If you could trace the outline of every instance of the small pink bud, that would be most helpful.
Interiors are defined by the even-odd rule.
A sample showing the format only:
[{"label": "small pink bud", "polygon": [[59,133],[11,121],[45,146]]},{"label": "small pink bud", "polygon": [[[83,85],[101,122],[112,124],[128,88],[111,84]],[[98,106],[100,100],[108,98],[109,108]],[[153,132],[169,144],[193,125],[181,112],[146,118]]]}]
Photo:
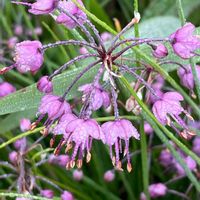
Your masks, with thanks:
[{"label": "small pink bud", "polygon": [[54,196],[54,192],[51,190],[49,189],[45,189],[40,191],[41,196],[52,199]]},{"label": "small pink bud", "polygon": [[64,191],[61,196],[61,199],[64,200],[74,200],[74,199],[73,195],[69,192],[68,191]]},{"label": "small pink bud", "polygon": [[160,183],[156,183],[158,184],[151,184],[149,187],[149,191],[151,198],[155,198],[165,196],[165,195],[167,192],[167,188],[164,184]]},{"label": "small pink bud", "polygon": [[112,182],[114,180],[115,176],[115,174],[111,171],[113,170],[109,170],[105,172],[104,175],[104,180],[107,182]]},{"label": "small pink bud", "polygon": [[38,81],[37,85],[37,89],[41,92],[46,93],[51,93],[53,90],[53,85],[51,81],[50,81],[48,76],[45,76],[41,77],[42,78]]},{"label": "small pink bud", "polygon": [[88,53],[88,51],[85,47],[81,47],[79,50],[80,54],[82,54],[83,55]]},{"label": "small pink bud", "polygon": [[20,128],[22,132],[24,132],[30,130],[31,126],[31,121],[28,119],[24,118],[20,120]]},{"label": "small pink bud", "polygon": [[73,173],[73,179],[77,181],[81,181],[83,178],[83,171],[81,170],[74,170]]},{"label": "small pink bud", "polygon": [[11,163],[16,164],[17,164],[18,157],[18,153],[15,151],[11,151],[13,152],[9,153],[9,159]]},{"label": "small pink bud", "polygon": [[13,49],[17,43],[18,42],[18,38],[16,37],[12,37],[8,39],[7,44],[7,45],[9,49]]},{"label": "small pink bud", "polygon": [[149,123],[145,122],[144,127],[144,132],[148,135],[152,134],[153,133],[153,129]]},{"label": "small pink bud", "polygon": [[14,147],[18,150],[21,150],[19,149],[23,146],[26,146],[26,138],[23,138],[18,140],[14,143]]},{"label": "small pink bud", "polygon": [[168,55],[168,51],[166,47],[164,46],[166,45],[160,44],[154,47],[153,56],[157,58],[163,58],[167,56]]},{"label": "small pink bud", "polygon": [[17,35],[21,35],[23,32],[23,27],[20,25],[16,25],[14,31],[15,34]]},{"label": "small pink bud", "polygon": [[6,82],[2,82],[1,84],[0,82],[0,98],[8,95],[16,91],[16,90],[10,83]]}]

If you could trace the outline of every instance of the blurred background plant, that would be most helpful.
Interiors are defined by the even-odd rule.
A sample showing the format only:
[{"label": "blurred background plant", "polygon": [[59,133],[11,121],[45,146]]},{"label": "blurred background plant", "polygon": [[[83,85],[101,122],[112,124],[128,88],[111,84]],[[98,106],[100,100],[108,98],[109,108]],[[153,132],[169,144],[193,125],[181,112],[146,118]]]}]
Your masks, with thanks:
[{"label": "blurred background plant", "polygon": [[[106,199],[111,200],[124,199],[128,199],[132,200],[141,198],[145,198],[142,193],[146,189],[145,186],[150,186],[149,191],[151,198],[168,199],[200,199],[199,193],[191,183],[185,174],[183,169],[176,161],[165,145],[156,136],[150,126],[146,122],[144,127],[146,146],[137,141],[132,140],[130,146],[130,152],[132,152],[133,173],[115,171],[109,158],[109,154],[102,154],[102,152],[108,152],[103,145],[95,143],[92,152],[93,158],[89,164],[84,164],[81,171],[74,170],[66,171],[65,166],[67,157],[63,156],[54,158],[53,153],[53,149],[49,148],[49,137],[45,138],[41,137],[40,132],[40,128],[30,132],[25,132],[27,124],[21,120],[25,118],[33,120],[37,111],[37,108],[41,95],[32,84],[36,83],[42,75],[50,74],[59,66],[71,58],[78,54],[80,48],[71,47],[60,47],[47,52],[45,55],[44,67],[34,76],[29,73],[22,75],[15,71],[10,71],[5,75],[0,77],[0,87],[3,82],[11,83],[14,87],[10,86],[10,93],[15,91],[15,88],[21,91],[6,98],[0,100],[0,185],[0,190],[2,193],[2,199],[8,199],[12,197],[17,197],[12,192],[16,191],[17,179],[19,172],[16,163],[16,159],[20,159],[19,156],[20,147],[16,147],[16,141],[22,145],[17,139],[27,135],[25,149],[29,151],[23,159],[26,163],[25,166],[29,172],[29,187],[34,187],[35,194],[39,194],[48,198],[55,196],[54,199],[60,199],[60,195],[67,191],[72,193],[76,199]],[[15,44],[24,40],[28,40],[39,39],[44,44],[61,40],[76,39],[81,33],[66,29],[64,26],[55,24],[54,20],[49,16],[41,16],[37,17],[26,12],[26,8],[22,6],[15,6],[6,0],[1,0],[0,5],[0,68],[11,64]],[[174,0],[139,0],[139,11],[141,15],[141,22],[139,26],[139,30],[141,37],[166,37],[180,26],[176,4]],[[114,29],[118,30],[126,25],[133,17],[135,8],[133,0],[83,0],[84,4],[87,10],[92,13]],[[186,19],[197,26],[200,26],[199,14],[200,10],[200,0],[183,0],[183,8]],[[81,67],[80,63],[72,67],[72,72],[68,72],[58,77],[55,81],[55,90],[57,94],[62,94],[64,90],[76,73],[77,68]],[[200,175],[195,162],[176,147],[177,152],[185,161],[190,170],[194,172],[195,176],[199,179]],[[182,141],[195,152],[200,155],[200,142],[198,136],[192,141]],[[105,120],[99,116],[109,116],[105,109],[97,112],[95,117],[101,122]],[[171,74],[175,80],[180,81],[174,70],[174,66],[169,65],[165,67]],[[144,156],[148,157],[145,175],[142,166],[142,160]],[[91,78],[89,73],[88,76],[82,79],[80,84],[87,83]],[[127,98],[127,94],[125,92],[120,99],[123,105]],[[81,95],[75,90],[77,87],[72,91],[70,99],[75,96]],[[96,23],[95,24],[101,33],[106,31],[103,27]],[[136,124],[140,124],[140,117],[132,117]],[[147,149],[146,155],[140,155],[143,148]],[[3,192],[7,193],[10,192],[10,197],[3,197]],[[39,137],[41,140],[39,144],[34,145]],[[127,34],[135,34],[132,28]],[[164,185],[152,185],[154,183],[161,183]],[[195,123],[195,128],[199,129],[199,125]],[[166,83],[165,88],[171,87]],[[123,111],[124,116],[129,113]],[[19,128],[20,120],[22,126]]]}]

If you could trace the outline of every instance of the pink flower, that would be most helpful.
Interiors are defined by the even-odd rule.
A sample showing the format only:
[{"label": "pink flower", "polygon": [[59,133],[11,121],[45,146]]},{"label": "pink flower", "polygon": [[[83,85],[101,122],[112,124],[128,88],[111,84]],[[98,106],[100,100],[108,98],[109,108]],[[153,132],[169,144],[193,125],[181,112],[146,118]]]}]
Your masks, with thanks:
[{"label": "pink flower", "polygon": [[23,27],[20,25],[16,25],[14,29],[14,33],[17,35],[21,35],[23,32]]},{"label": "pink flower", "polygon": [[167,188],[164,184],[160,183],[155,183],[157,184],[151,184],[149,187],[149,191],[151,198],[156,198],[160,197],[165,196],[167,192]]},{"label": "pink flower", "polygon": [[[86,14],[81,10],[70,0],[68,1],[64,0],[59,2],[59,7],[62,7],[64,10],[78,19],[79,23],[83,24],[87,18]],[[77,26],[76,22],[64,13],[60,13],[62,14],[59,14],[56,20],[57,23],[59,23],[63,24],[70,29],[72,29],[76,27]],[[83,4],[81,0],[77,0],[78,3],[83,6]]]},{"label": "pink flower", "polygon": [[[177,72],[179,77],[181,81],[181,84],[190,90],[193,90],[194,86],[194,80],[192,72],[191,67],[189,64],[187,67],[186,65],[186,69],[184,69],[181,67],[179,68]],[[198,78],[200,78],[200,66],[196,66]]]},{"label": "pink flower", "polygon": [[158,45],[156,45],[153,52],[153,56],[157,58],[163,58],[167,56],[168,55],[168,51],[166,47],[164,46],[166,45],[160,44]]},{"label": "pink flower", "polygon": [[38,41],[24,41],[22,42],[17,44],[15,50],[15,58],[14,56],[15,65],[17,69],[19,72],[24,73],[30,71],[33,73],[35,73],[39,70],[43,63],[43,56],[40,50],[40,49],[42,46],[42,44]]},{"label": "pink flower", "polygon": [[107,182],[112,182],[114,180],[115,176],[114,172],[111,170],[109,170],[105,172],[104,175],[104,180]]},{"label": "pink flower", "polygon": [[24,118],[20,120],[20,130],[23,132],[30,130],[31,126],[31,121],[28,119]]},{"label": "pink flower", "polygon": [[46,115],[47,113],[49,121],[50,120],[55,120],[59,118],[64,114],[67,113],[71,113],[71,109],[69,104],[65,101],[60,98],[61,97],[53,95],[49,94],[46,94],[42,99],[39,108],[39,113],[42,115]]},{"label": "pink flower", "polygon": [[82,54],[83,55],[88,53],[88,52],[87,48],[83,47],[82,46],[79,50],[80,54]]},{"label": "pink flower", "polygon": [[200,48],[200,40],[197,36],[193,35],[193,33],[195,30],[195,26],[191,23],[186,23],[183,27],[179,28],[176,32],[169,36],[172,41],[172,46],[175,53],[179,56],[184,59],[187,59],[192,57],[196,54],[192,53],[199,48]]},{"label": "pink flower", "polygon": [[16,91],[15,87],[10,84],[11,83],[6,82],[2,82],[1,84],[0,82],[0,98],[3,97],[4,97]]},{"label": "pink flower", "polygon": [[51,81],[50,81],[48,76],[45,76],[41,77],[37,84],[37,88],[40,92],[47,93],[51,93],[53,90],[53,85]]},{"label": "pink flower", "polygon": [[92,103],[92,109],[95,111],[99,109],[100,107],[105,106],[103,107],[107,108],[109,107],[111,102],[110,101],[110,96],[108,92],[106,91],[99,85],[92,87],[92,84],[86,84],[82,86],[77,89],[82,92],[83,92],[83,102],[85,102],[85,100],[89,98],[88,96],[92,91],[91,97],[92,95],[91,105]]},{"label": "pink flower", "polygon": [[74,199],[73,195],[69,192],[68,191],[64,191],[61,196],[61,199],[64,200],[74,200]]},{"label": "pink flower", "polygon": [[48,189],[45,189],[40,191],[41,196],[51,199],[53,199],[54,195],[54,192],[52,190]]},{"label": "pink flower", "polygon": [[[54,11],[55,8],[56,10],[57,5],[59,0],[37,0],[36,2],[31,4],[32,3],[21,3],[23,6],[23,4],[32,7],[29,10],[29,12],[35,15],[49,14],[50,13]],[[20,4],[20,2],[17,2],[17,4]]]},{"label": "pink flower", "polygon": [[73,141],[75,143],[73,152],[71,157],[71,161],[68,163],[67,168],[73,168],[75,164],[75,158],[79,150],[79,157],[78,162],[80,163],[80,167],[78,164],[79,169],[81,167],[82,159],[84,155],[84,151],[86,150],[87,151],[87,155],[86,160],[88,163],[90,161],[91,157],[90,151],[92,146],[92,140],[95,139],[101,140],[105,143],[105,139],[100,127],[96,121],[92,119],[84,119],[76,118],[76,119],[69,122],[66,127],[66,132],[64,136],[65,139],[69,146],[72,146]]},{"label": "pink flower", "polygon": [[[127,159],[128,163],[127,166],[127,170],[130,172],[132,168],[131,165],[130,161],[129,148],[129,140],[132,136],[133,137],[138,140],[139,140],[140,136],[135,128],[130,121],[129,121],[125,119],[121,119],[119,120],[107,122],[102,125],[102,130],[105,135],[106,143],[106,144],[110,146],[110,155],[114,165],[116,165],[117,169],[122,170],[121,166],[121,162],[119,157],[119,153],[122,153],[121,140],[125,140],[125,144],[124,155],[128,154],[127,155]],[[113,144],[115,147],[115,156],[112,155],[112,148]]]},{"label": "pink flower", "polygon": [[81,170],[74,170],[73,173],[73,179],[76,181],[81,181],[83,178],[83,171]]}]

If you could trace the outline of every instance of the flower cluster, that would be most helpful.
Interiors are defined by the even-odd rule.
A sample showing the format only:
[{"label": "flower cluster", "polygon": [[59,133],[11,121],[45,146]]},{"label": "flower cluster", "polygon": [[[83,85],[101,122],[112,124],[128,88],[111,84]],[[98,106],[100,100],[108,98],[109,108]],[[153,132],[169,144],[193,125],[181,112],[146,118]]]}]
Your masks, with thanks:
[{"label": "flower cluster", "polygon": [[[141,20],[137,15],[115,37],[107,33],[101,34],[97,30],[80,7],[84,8],[82,1],[78,0],[78,6],[72,0],[44,0],[38,0],[34,3],[14,2],[12,3],[21,4],[29,7],[29,12],[35,15],[50,14],[58,24],[62,24],[69,29],[73,29],[79,27],[84,34],[86,39],[61,41],[54,43],[44,45],[39,41],[24,41],[16,44],[15,49],[14,62],[12,66],[1,69],[0,73],[2,74],[15,67],[20,73],[31,72],[34,74],[40,70],[44,61],[44,53],[49,49],[57,47],[61,45],[73,45],[80,46],[81,55],[70,60],[50,75],[41,77],[37,84],[38,91],[46,94],[42,98],[38,110],[38,119],[31,125],[30,129],[33,130],[39,123],[44,121],[45,129],[41,132],[45,136],[51,133],[53,138],[50,141],[50,146],[53,147],[57,136],[61,137],[59,142],[54,151],[56,157],[64,147],[67,157],[65,165],[67,169],[74,168],[75,164],[80,169],[84,158],[89,162],[91,158],[91,150],[93,140],[97,140],[109,146],[111,159],[114,166],[119,170],[123,170],[121,159],[122,156],[126,157],[127,163],[127,170],[130,172],[132,168],[129,150],[129,144],[131,137],[139,141],[140,135],[132,122],[125,118],[121,117],[118,109],[119,103],[119,92],[117,88],[117,80],[128,73],[135,82],[133,88],[137,94],[147,88],[146,97],[140,96],[152,105],[152,111],[160,123],[170,126],[183,138],[188,139],[195,134],[188,126],[180,115],[185,115],[192,121],[192,117],[180,103],[184,100],[182,95],[175,91],[170,91],[164,92],[162,88],[164,81],[156,71],[143,61],[129,60],[132,63],[137,63],[133,66],[124,64],[127,59],[123,55],[134,46],[145,44],[151,47],[152,55],[162,64],[172,63],[177,64],[170,61],[162,61],[163,58],[167,58],[169,50],[166,45],[166,42],[170,44],[175,54],[183,59],[188,59],[194,56],[198,55],[195,51],[200,48],[200,40],[198,36],[193,35],[195,28],[193,24],[187,23],[167,38],[162,39],[158,38],[130,38],[120,40],[124,33]],[[92,62],[81,71],[70,84],[62,96],[55,96],[52,79],[59,74],[76,62],[87,59],[88,58],[93,58],[94,62]],[[82,94],[80,110],[74,105],[66,101],[67,97],[72,89],[82,76],[96,66],[97,72],[92,81],[77,88]],[[178,73],[184,86],[190,89],[194,89],[194,81],[191,72],[190,66],[184,66],[178,63],[179,66]],[[99,124],[93,117],[93,112],[97,110],[111,108],[109,112],[113,112],[114,120]],[[128,111],[134,110],[137,106],[138,115],[142,110],[133,97],[130,97],[127,103]],[[114,179],[108,172],[104,179],[109,180]],[[26,130],[29,124],[24,123],[22,130]],[[8,86],[7,92],[9,93],[14,90]],[[51,192],[45,191],[44,194],[52,195]],[[105,45],[105,41],[109,41],[108,45]],[[136,66],[139,61],[140,66]]]}]

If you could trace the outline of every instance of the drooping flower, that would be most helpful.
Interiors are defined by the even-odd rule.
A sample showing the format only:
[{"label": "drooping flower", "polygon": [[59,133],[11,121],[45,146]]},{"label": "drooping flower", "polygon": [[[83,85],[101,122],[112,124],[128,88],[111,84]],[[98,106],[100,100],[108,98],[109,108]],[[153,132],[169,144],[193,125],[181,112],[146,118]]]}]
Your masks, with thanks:
[{"label": "drooping flower", "polygon": [[41,116],[42,115],[48,115],[48,119],[51,120],[55,120],[62,116],[63,114],[67,113],[71,113],[71,109],[69,104],[58,96],[53,95],[49,94],[46,94],[42,99],[38,110]]},{"label": "drooping flower", "polygon": [[109,170],[105,172],[104,175],[104,180],[107,182],[112,182],[114,180],[115,176],[114,172],[111,170]]},{"label": "drooping flower", "polygon": [[64,200],[74,200],[74,198],[72,194],[73,193],[71,193],[68,191],[64,191],[61,196],[61,199]]},{"label": "drooping flower", "polygon": [[15,50],[15,58],[14,56],[15,65],[18,71],[22,73],[27,73],[25,72],[31,71],[32,73],[36,73],[39,70],[43,63],[43,56],[40,50],[42,46],[42,44],[38,41],[24,41],[20,43],[17,43]]},{"label": "drooping flower", "polygon": [[148,189],[149,191],[150,197],[152,198],[156,198],[160,197],[165,196],[167,192],[167,188],[166,185],[165,185],[161,183],[157,183],[155,184],[151,184]]},{"label": "drooping flower", "polygon": [[53,85],[51,81],[50,81],[48,76],[45,76],[41,77],[37,84],[37,88],[40,92],[47,93],[51,93],[53,90]]},{"label": "drooping flower", "polygon": [[170,36],[171,41],[174,52],[179,56],[184,59],[187,59],[192,57],[196,54],[192,53],[199,48],[200,48],[200,40],[197,36],[193,35],[193,33],[195,30],[195,26],[191,23],[186,23],[183,27],[179,28],[176,32],[171,35]]},{"label": "drooping flower", "polygon": [[95,120],[91,119],[83,119],[77,118],[74,120],[70,121],[67,125],[64,136],[67,146],[66,151],[68,151],[68,149],[72,148],[74,142],[74,147],[70,162],[66,165],[67,169],[69,168],[73,168],[75,165],[75,159],[79,151],[77,166],[79,169],[82,165],[82,160],[84,156],[86,150],[87,155],[86,158],[86,162],[89,162],[91,158],[91,154],[90,152],[92,145],[92,140],[94,139],[101,140],[105,143],[105,138],[101,130],[101,128]]},{"label": "drooping flower", "polygon": [[24,118],[20,120],[20,130],[23,132],[30,130],[31,126],[31,121],[28,119]]},{"label": "drooping flower", "polygon": [[15,87],[10,84],[11,83],[6,82],[2,82],[1,84],[0,82],[0,98],[3,97],[4,97],[16,91]]},{"label": "drooping flower", "polygon": [[177,122],[183,129],[183,131],[182,132],[178,132],[180,135],[186,139],[190,136],[189,135],[193,136],[194,134],[193,132],[189,130],[187,125],[186,124],[179,115],[182,113],[185,113],[187,117],[192,118],[183,108],[180,103],[180,101],[183,101],[183,97],[177,92],[165,92],[159,101],[158,99],[153,105],[153,106],[152,110],[157,119],[164,125],[168,124],[170,126],[176,130],[177,131],[176,127],[174,126],[172,120],[171,122],[171,118]]},{"label": "drooping flower", "polygon": [[13,49],[17,43],[18,42],[18,38],[14,36],[14,37],[9,38],[7,42],[7,45],[9,49]]},{"label": "drooping flower", "polygon": [[87,96],[92,92],[91,96],[92,96],[91,102],[92,108],[94,111],[98,110],[100,107],[105,106],[103,107],[108,108],[111,102],[110,100],[110,96],[108,92],[102,88],[99,84],[93,87],[92,84],[86,84],[82,86],[77,89],[82,92],[83,92],[83,96],[82,99],[84,103],[89,97]]},{"label": "drooping flower", "polygon": [[73,179],[76,181],[81,181],[83,178],[83,172],[84,171],[80,170],[75,169],[73,172]]},{"label": "drooping flower", "polygon": [[[190,90],[194,91],[193,90],[194,86],[194,80],[191,67],[192,66],[188,65],[184,67],[186,68],[184,70],[181,66],[177,71],[178,75],[181,81],[181,84]],[[200,66],[196,66],[197,74],[198,78],[200,79]]]},{"label": "drooping flower", "polygon": [[52,190],[48,189],[44,189],[40,191],[41,196],[51,199],[54,197],[54,192]]},{"label": "drooping flower", "polygon": [[161,44],[156,45],[153,49],[154,49],[153,54],[154,57],[159,58],[163,58],[167,56],[168,55],[168,51],[165,45]]},{"label": "drooping flower", "polygon": [[[121,119],[119,120],[107,122],[102,125],[102,130],[105,135],[106,143],[106,144],[110,146],[110,156],[114,165],[116,165],[117,169],[122,170],[122,168],[119,153],[122,153],[121,139],[125,141],[125,144],[124,155],[127,155],[127,170],[130,172],[132,168],[131,165],[129,151],[129,140],[132,136],[133,137],[138,140],[140,137],[139,133],[138,132],[131,122],[125,119]],[[115,156],[113,156],[112,147],[113,145],[115,148]]]},{"label": "drooping flower", "polygon": [[54,11],[55,8],[56,10],[57,5],[59,1],[60,0],[38,0],[34,3],[18,2],[11,1],[13,2],[11,3],[19,4],[27,6],[31,7],[30,8],[28,11],[33,14],[36,15],[49,14]]},{"label": "drooping flower", "polygon": [[[68,1],[64,0],[59,2],[59,7],[60,7],[70,14],[77,18],[77,19],[79,22],[79,23],[83,24],[87,18],[86,14],[80,9],[78,8],[76,4],[75,4],[70,0]],[[63,24],[70,29],[72,29],[76,27],[77,25],[77,23],[63,12],[61,12],[56,19],[56,22],[62,24]],[[81,0],[77,0],[78,3],[82,6],[83,6],[83,4]]]}]

